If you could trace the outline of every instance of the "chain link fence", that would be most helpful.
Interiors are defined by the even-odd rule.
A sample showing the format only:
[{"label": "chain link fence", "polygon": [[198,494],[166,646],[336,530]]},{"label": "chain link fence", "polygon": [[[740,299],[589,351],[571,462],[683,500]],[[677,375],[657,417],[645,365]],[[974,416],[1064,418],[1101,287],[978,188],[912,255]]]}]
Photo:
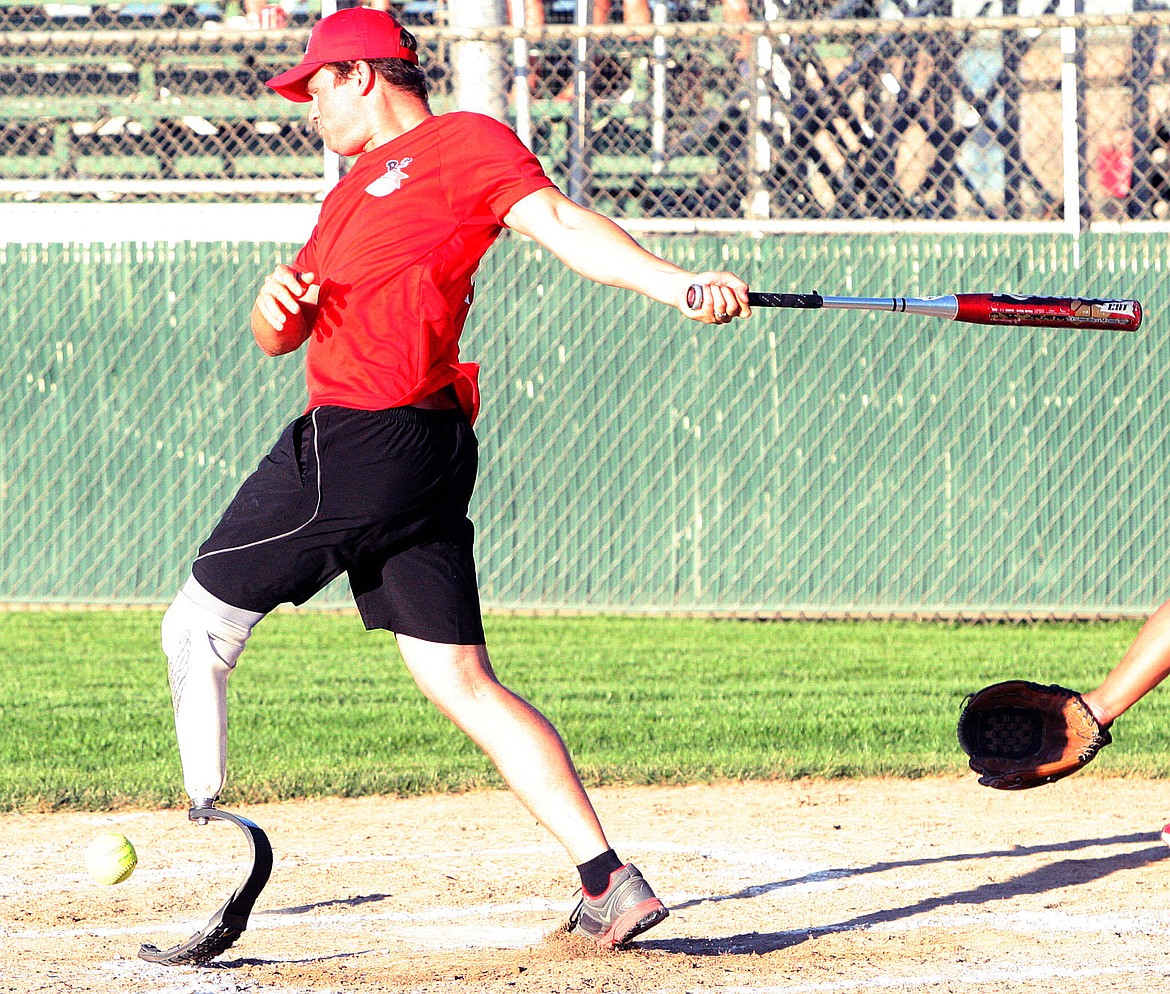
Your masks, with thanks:
[{"label": "chain link fence", "polygon": [[[728,330],[699,326],[640,296],[587,284],[529,241],[505,235],[484,261],[463,355],[483,363],[482,477],[474,508],[484,601],[491,608],[726,613],[751,616],[1096,617],[1146,613],[1165,598],[1169,558],[1164,469],[1170,462],[1170,345],[1157,328],[1169,303],[1164,234],[1088,235],[1076,242],[1062,235],[824,236],[652,236],[647,247],[692,268],[730,266],[761,287],[864,293],[878,286],[918,295],[964,287],[1139,297],[1150,316],[1141,334],[986,328],[890,313],[764,311]],[[301,359],[265,359],[251,341],[246,320],[258,280],[293,244],[0,245],[5,341],[0,357],[0,413],[7,430],[0,451],[0,602],[168,602],[228,499],[304,401]],[[347,591],[335,585],[317,598],[320,606],[347,605]]]},{"label": "chain link fence", "polygon": [[[455,29],[433,21],[441,5],[408,3],[395,7],[417,33],[437,112],[485,99],[520,132],[567,193],[582,202],[647,224],[896,220],[1056,220],[1077,228],[1099,220],[1163,219],[1170,209],[1170,11],[1055,16],[1056,0],[1027,17],[954,17],[958,4],[925,1],[910,10],[882,7],[882,16],[854,17],[860,5],[764,5],[746,24],[720,22],[717,9],[660,5],[659,24],[579,27],[550,18],[540,28]],[[298,61],[317,11],[294,4],[266,29],[247,27],[214,4],[32,5],[0,5],[0,199],[15,201],[315,201],[333,173],[304,109],[269,93],[262,80]]]},{"label": "chain link fence", "polygon": [[[441,4],[412,1],[393,7],[418,35],[436,112],[472,105],[509,120],[569,195],[641,228],[649,248],[690,268],[735,268],[757,288],[874,296],[981,290],[1139,297],[1149,317],[1139,335],[987,329],[886,314],[764,312],[731,334],[698,327],[641,298],[585,284],[533,244],[505,235],[484,261],[464,354],[484,364],[483,462],[475,512],[484,603],[497,609],[679,611],[757,616],[1088,617],[1144,614],[1163,600],[1170,555],[1161,503],[1170,432],[1160,314],[1166,304],[1164,236],[1156,222],[1170,215],[1170,11],[1078,12],[1038,0],[1020,17],[1015,4],[751,2],[748,22],[725,23],[720,4],[654,3],[655,23],[576,26],[573,2],[546,3],[543,26],[453,29]],[[250,343],[246,315],[260,277],[297,246],[246,242],[4,243],[0,235],[6,343],[0,358],[0,408],[10,436],[0,450],[0,602],[165,603],[183,579],[194,550],[241,481],[304,401],[299,359],[264,360]],[[218,3],[0,4],[0,205],[283,205],[281,212],[310,210],[346,165],[327,155],[300,106],[277,99],[262,81],[299,60],[320,6],[290,1],[250,20]],[[349,603],[341,583],[316,598],[322,607]],[[127,216],[110,206],[109,232]]]}]

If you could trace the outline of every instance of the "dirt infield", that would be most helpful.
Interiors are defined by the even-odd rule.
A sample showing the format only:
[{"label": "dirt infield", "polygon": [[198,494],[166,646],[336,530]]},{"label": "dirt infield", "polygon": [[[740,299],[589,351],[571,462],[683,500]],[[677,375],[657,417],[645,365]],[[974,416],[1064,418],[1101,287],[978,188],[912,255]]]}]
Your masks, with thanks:
[{"label": "dirt infield", "polygon": [[[179,811],[4,816],[0,869],[0,991],[162,994],[365,994],[375,992],[530,994],[560,992],[784,992],[1038,992],[1069,988],[1135,993],[1161,989],[1170,973],[1170,854],[1158,835],[1170,815],[1170,783],[1078,777],[1026,793],[996,793],[965,779],[772,783],[597,790],[593,794],[619,854],[638,863],[673,913],[628,951],[602,954],[562,929],[577,881],[564,855],[506,792],[409,799],[330,800],[241,808],[268,831],[276,853],[276,868],[243,939],[213,966],[166,968],[136,958],[140,942],[171,946],[202,926],[238,881],[246,846],[241,832],[223,822],[197,828]],[[81,856],[88,840],[103,829],[125,832],[137,845],[141,864],[127,883],[103,888],[85,876]]]}]

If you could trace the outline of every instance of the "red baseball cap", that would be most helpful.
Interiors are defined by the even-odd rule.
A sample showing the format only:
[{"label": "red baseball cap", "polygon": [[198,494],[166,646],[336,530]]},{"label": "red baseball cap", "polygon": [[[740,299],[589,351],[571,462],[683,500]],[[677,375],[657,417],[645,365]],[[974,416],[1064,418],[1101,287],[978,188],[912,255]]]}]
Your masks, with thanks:
[{"label": "red baseball cap", "polygon": [[311,98],[306,91],[307,82],[322,66],[328,63],[386,58],[400,58],[415,64],[419,61],[413,38],[388,12],[364,7],[353,7],[340,10],[318,21],[311,33],[305,55],[299,65],[268,80],[267,85],[282,96],[294,102],[309,102]]}]

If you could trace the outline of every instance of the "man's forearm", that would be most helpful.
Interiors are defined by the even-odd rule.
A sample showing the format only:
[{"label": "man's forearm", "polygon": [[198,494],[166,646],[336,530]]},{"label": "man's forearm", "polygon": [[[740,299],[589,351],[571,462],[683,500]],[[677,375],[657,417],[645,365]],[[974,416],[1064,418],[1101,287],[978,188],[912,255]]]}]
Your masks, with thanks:
[{"label": "man's forearm", "polygon": [[1165,602],[1149,617],[1121,660],[1107,676],[1099,687],[1082,696],[1102,724],[1111,722],[1165,680],[1170,671],[1170,602]]},{"label": "man's forearm", "polygon": [[287,354],[299,348],[308,338],[309,328],[303,311],[287,317],[282,327],[278,328],[272,325],[261,311],[258,305],[254,305],[250,319],[251,330],[258,346],[269,356],[277,356]]},{"label": "man's forearm", "polygon": [[264,280],[253,307],[250,319],[251,330],[258,345],[269,356],[278,356],[294,351],[307,340],[316,318],[319,287],[313,281],[313,273],[299,272],[286,265],[278,265]]},{"label": "man's forearm", "polygon": [[[544,188],[526,196],[516,203],[502,220],[508,227],[537,241],[575,272],[597,283],[638,292],[661,303],[676,307],[689,318],[709,324],[722,324],[736,317],[748,317],[751,311],[747,296],[747,284],[735,274],[723,272],[690,272],[642,248],[624,229],[608,218],[573,202],[555,188]],[[694,282],[709,288],[701,305],[695,308],[688,300],[688,288]]]},{"label": "man's forearm", "polygon": [[558,258],[577,273],[598,283],[639,292],[662,303],[673,304],[689,275],[685,270],[648,252],[617,224],[604,216],[583,209],[580,214],[575,214],[568,220],[573,229],[573,237],[561,240],[553,250]]}]

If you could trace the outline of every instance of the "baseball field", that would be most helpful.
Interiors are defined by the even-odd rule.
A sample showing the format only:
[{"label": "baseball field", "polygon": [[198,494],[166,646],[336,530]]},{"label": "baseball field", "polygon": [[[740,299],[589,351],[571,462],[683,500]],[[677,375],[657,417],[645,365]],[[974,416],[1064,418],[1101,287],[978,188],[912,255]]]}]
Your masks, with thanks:
[{"label": "baseball field", "polygon": [[[136,958],[139,944],[172,945],[202,927],[243,875],[247,846],[230,824],[193,825],[184,817],[162,660],[155,644],[157,611],[17,612],[0,616],[10,662],[0,675],[3,832],[0,991],[171,994],[438,992],[1033,992],[1076,986],[1121,993],[1159,990],[1170,971],[1170,906],[1160,829],[1170,816],[1162,738],[1167,708],[1156,692],[1117,723],[1114,744],[1078,776],[1027,792],[999,792],[977,785],[954,741],[954,721],[965,692],[999,677],[1022,676],[1086,688],[1111,666],[1138,629],[1135,623],[952,626],[884,623],[745,623],[687,619],[491,618],[488,633],[499,675],[553,718],[575,754],[616,850],[643,870],[671,910],[671,917],[624,952],[600,953],[563,929],[578,881],[564,854],[410,686],[389,645],[346,614],[277,613],[260,628],[231,685],[232,759],[224,806],[263,825],[276,851],[273,875],[240,942],[201,969],[155,966]],[[100,886],[86,875],[82,854],[91,837],[106,830],[125,833],[138,847],[139,867],[122,885]]]}]

